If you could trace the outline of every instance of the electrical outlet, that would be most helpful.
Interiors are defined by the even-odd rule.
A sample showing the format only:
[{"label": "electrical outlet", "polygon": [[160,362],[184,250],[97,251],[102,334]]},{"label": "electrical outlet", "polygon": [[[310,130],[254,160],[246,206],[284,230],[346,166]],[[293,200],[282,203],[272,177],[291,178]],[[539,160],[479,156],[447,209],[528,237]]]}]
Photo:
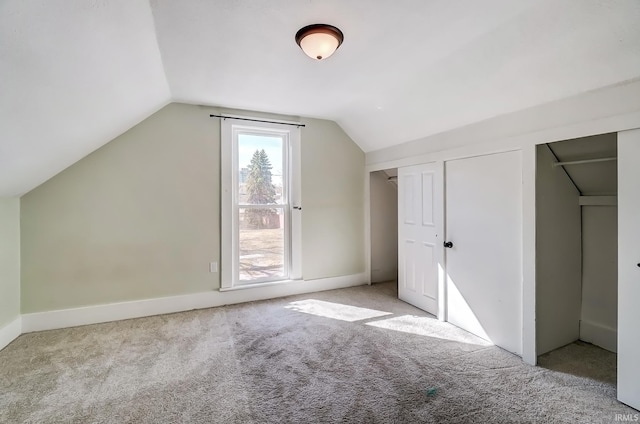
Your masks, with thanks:
[{"label": "electrical outlet", "polygon": [[211,273],[215,273],[218,272],[218,266],[217,262],[211,262],[210,265],[210,271]]}]

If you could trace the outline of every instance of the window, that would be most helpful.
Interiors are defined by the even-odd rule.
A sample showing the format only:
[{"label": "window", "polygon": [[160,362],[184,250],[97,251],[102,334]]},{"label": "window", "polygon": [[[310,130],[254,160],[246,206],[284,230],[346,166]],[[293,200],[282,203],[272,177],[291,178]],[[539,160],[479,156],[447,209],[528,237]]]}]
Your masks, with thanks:
[{"label": "window", "polygon": [[232,119],[222,121],[222,289],[261,283],[299,279],[300,250],[299,155],[299,129],[278,124],[254,123],[247,125]]}]

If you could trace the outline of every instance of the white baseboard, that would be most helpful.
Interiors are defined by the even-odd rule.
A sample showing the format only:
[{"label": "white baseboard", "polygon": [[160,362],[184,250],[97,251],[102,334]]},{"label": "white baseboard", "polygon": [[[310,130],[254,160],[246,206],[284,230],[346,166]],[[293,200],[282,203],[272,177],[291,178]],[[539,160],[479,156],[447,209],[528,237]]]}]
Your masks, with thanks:
[{"label": "white baseboard", "polygon": [[322,291],[356,286],[366,284],[366,275],[362,273],[352,275],[312,280],[302,280],[222,292],[217,290],[213,291],[168,297],[141,300],[35,313],[26,314],[22,315],[22,333],[70,327],[164,314],[240,303]]},{"label": "white baseboard", "polygon": [[1,350],[18,337],[22,332],[22,321],[20,316],[4,326],[0,328],[0,350]]},{"label": "white baseboard", "polygon": [[617,352],[617,330],[610,327],[589,321],[581,320],[580,323],[580,339],[586,342],[588,342],[601,347],[612,352]]}]

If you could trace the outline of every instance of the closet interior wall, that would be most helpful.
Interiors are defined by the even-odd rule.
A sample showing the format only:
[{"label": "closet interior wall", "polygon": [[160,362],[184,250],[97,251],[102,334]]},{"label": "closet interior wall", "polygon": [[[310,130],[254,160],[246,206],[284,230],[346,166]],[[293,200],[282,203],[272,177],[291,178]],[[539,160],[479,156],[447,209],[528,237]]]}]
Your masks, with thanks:
[{"label": "closet interior wall", "polygon": [[396,280],[398,271],[398,214],[397,169],[389,169],[389,170],[370,172],[370,178],[371,248],[371,283]]},{"label": "closet interior wall", "polygon": [[617,198],[616,133],[595,136],[546,144],[537,146],[536,205],[536,316],[537,354],[542,354],[578,340],[586,341],[615,352],[617,343]]}]

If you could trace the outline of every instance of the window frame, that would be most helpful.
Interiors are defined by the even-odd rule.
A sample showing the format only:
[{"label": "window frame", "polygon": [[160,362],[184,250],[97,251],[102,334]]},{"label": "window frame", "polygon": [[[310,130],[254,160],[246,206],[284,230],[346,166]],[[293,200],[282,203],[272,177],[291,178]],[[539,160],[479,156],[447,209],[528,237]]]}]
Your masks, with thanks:
[{"label": "window frame", "polygon": [[[227,290],[260,286],[268,284],[276,284],[301,279],[301,239],[300,152],[300,128],[273,123],[252,122],[248,123],[232,119],[226,119],[221,122],[221,245],[221,269],[220,290]],[[263,205],[245,205],[238,202],[237,196],[239,184],[238,153],[238,137],[243,134],[276,137],[281,137],[283,141],[283,204],[274,204],[273,208],[283,208],[285,226],[284,231],[284,245],[285,276],[281,279],[266,278],[248,281],[240,281],[239,268],[239,230],[238,213],[241,208],[264,207]]]}]

